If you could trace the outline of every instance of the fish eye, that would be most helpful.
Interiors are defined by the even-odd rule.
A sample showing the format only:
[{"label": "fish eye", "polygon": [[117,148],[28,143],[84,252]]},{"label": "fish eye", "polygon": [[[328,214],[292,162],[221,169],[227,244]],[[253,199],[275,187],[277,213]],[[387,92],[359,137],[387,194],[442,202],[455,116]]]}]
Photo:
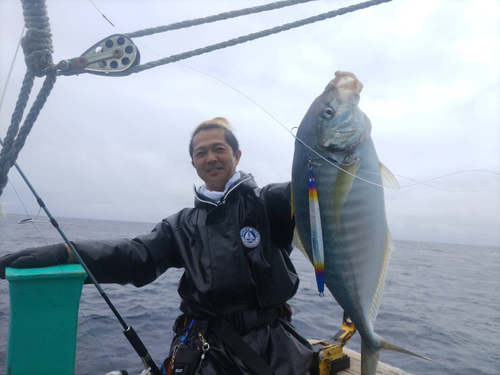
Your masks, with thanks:
[{"label": "fish eye", "polygon": [[322,117],[326,118],[324,119],[329,119],[333,117],[334,113],[333,109],[329,107],[328,107],[324,109],[322,113]]}]

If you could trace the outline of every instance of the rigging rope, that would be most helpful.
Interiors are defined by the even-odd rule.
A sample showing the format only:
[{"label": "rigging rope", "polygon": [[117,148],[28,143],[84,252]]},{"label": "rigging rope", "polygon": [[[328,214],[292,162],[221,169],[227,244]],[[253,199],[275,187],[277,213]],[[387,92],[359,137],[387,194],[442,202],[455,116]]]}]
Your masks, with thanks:
[{"label": "rigging rope", "polygon": [[[384,3],[392,1],[393,0],[371,0],[332,11],[276,27],[229,40],[227,41],[171,56],[166,58],[129,68],[126,74],[130,74],[137,73],[163,65],[189,58],[210,52],[240,44],[284,31],[331,18],[341,15]],[[130,33],[129,36],[135,33]]]},{"label": "rigging rope", "polygon": [[21,0],[22,2],[24,20],[27,30],[25,35],[22,40],[22,45],[28,70],[32,71],[36,76],[40,77],[44,76],[43,70],[53,64],[52,57],[53,50],[50,26],[45,0]]},{"label": "rigging rope", "polygon": [[0,197],[8,181],[7,175],[10,169],[15,163],[20,152],[23,147],[30,132],[53,87],[56,80],[56,72],[53,71],[48,74],[38,95],[31,108],[19,132],[17,130],[29,97],[30,92],[34,81],[34,74],[28,71],[25,77],[19,98],[12,119],[3,148],[0,153]]},{"label": "rigging rope", "polygon": [[8,181],[7,175],[10,169],[15,163],[20,152],[33,126],[51,91],[56,80],[56,71],[50,71],[20,130],[19,125],[22,119],[36,76],[41,77],[45,75],[43,71],[48,67],[53,65],[52,56],[53,51],[49,20],[45,0],[22,0],[23,14],[27,31],[21,42],[25,56],[27,69],[13,115],[0,154],[0,197]]},{"label": "rigging rope", "polygon": [[179,22],[168,25],[145,29],[125,34],[127,37],[131,38],[147,36],[155,34],[199,25],[228,19],[262,12],[277,9],[283,8],[285,7],[317,0],[286,0],[255,7],[221,13],[216,15]]}]

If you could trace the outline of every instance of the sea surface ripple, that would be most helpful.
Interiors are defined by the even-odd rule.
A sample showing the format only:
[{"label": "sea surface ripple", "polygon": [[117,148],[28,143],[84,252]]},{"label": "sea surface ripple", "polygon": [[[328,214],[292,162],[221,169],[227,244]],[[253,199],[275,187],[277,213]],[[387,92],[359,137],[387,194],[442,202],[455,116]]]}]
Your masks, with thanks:
[{"label": "sea surface ripple", "polygon": [[[375,332],[397,345],[433,359],[429,362],[397,353],[383,352],[380,360],[411,373],[422,375],[500,375],[500,247],[419,242],[395,241],[396,250],[392,257],[381,307],[375,325]],[[134,327],[148,348],[156,363],[160,363],[167,354],[172,336],[172,325],[179,312],[180,300],[176,290],[183,270],[171,269],[153,283],[142,288],[105,284],[104,289],[128,324]],[[76,364],[76,375],[103,375],[114,369],[128,369],[130,374],[139,374],[142,366],[140,360],[124,337],[120,325],[93,285],[86,285],[83,290],[79,313]],[[298,293],[290,302],[294,310],[293,323],[300,333],[307,338],[325,338],[333,336],[340,327],[343,312],[329,293],[322,297],[318,296],[313,269],[297,249],[291,256],[301,280]],[[60,218],[59,223],[71,240],[129,238],[149,232],[155,224],[96,220]],[[5,219],[0,219],[0,255],[28,247],[45,245],[45,241],[32,224],[17,224],[26,217],[12,214]],[[8,293],[8,282],[0,279],[0,374],[5,370],[10,305]],[[59,235],[48,222],[36,224],[49,244],[61,242]],[[357,333],[347,346],[360,352],[360,339]]]}]

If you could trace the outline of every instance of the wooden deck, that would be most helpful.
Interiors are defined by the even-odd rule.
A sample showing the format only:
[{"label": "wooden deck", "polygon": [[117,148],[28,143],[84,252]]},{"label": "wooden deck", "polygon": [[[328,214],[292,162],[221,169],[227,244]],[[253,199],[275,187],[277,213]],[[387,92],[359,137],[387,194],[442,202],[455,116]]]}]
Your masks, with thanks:
[{"label": "wooden deck", "polygon": [[[343,349],[344,353],[350,357],[350,368],[337,373],[339,375],[361,375],[361,354],[345,347]],[[412,375],[412,374],[391,366],[382,362],[379,362],[377,370],[377,375]]]}]

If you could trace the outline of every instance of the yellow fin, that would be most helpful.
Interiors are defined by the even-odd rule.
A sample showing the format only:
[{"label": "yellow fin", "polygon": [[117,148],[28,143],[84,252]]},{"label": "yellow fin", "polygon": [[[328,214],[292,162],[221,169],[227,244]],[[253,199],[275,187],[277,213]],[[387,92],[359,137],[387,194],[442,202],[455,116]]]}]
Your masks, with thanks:
[{"label": "yellow fin", "polygon": [[370,310],[370,317],[372,322],[374,322],[378,313],[385,282],[387,272],[389,263],[391,256],[395,249],[389,229],[387,229],[386,236],[386,240],[384,252],[384,258],[382,267],[381,271],[374,296]]},{"label": "yellow fin", "polygon": [[[312,260],[309,257],[301,239],[300,238],[297,228],[297,222],[294,229],[292,242],[292,246],[299,249],[310,263],[313,264]],[[293,185],[291,182],[291,217],[293,218],[295,213],[294,204]]]},{"label": "yellow fin", "polygon": [[400,187],[399,183],[395,177],[392,173],[383,163],[379,162],[380,166],[380,170],[382,181],[383,186],[385,187],[399,189]]},{"label": "yellow fin", "polygon": [[313,264],[312,260],[309,257],[300,237],[298,232],[297,227],[295,227],[293,235],[292,244],[293,247],[297,248],[303,253],[307,260],[309,260],[310,263]]},{"label": "yellow fin", "polygon": [[360,164],[360,159],[356,158],[349,166],[341,168],[338,173],[336,182],[334,190],[334,214],[337,231],[340,237],[340,219],[342,210],[353,184],[357,170]]}]

